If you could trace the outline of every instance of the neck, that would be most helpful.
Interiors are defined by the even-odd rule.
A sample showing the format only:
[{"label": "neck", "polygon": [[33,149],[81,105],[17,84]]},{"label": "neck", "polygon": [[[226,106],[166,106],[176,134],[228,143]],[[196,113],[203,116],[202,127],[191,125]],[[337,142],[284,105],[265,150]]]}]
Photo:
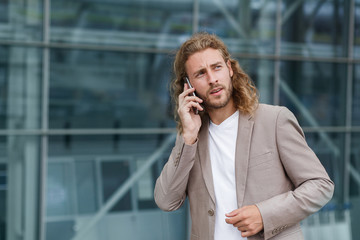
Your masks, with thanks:
[{"label": "neck", "polygon": [[207,109],[207,111],[212,122],[217,125],[221,124],[221,123],[237,111],[232,101],[225,106],[226,107],[215,109]]}]

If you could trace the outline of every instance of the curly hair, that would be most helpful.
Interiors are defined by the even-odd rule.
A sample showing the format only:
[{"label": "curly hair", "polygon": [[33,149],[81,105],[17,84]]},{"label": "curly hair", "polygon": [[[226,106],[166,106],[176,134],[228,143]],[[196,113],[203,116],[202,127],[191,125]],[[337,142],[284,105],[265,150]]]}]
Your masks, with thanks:
[{"label": "curly hair", "polygon": [[[189,57],[195,53],[210,48],[219,50],[225,62],[230,61],[233,72],[232,80],[233,90],[232,97],[236,108],[242,113],[251,115],[256,109],[258,105],[258,96],[256,88],[249,76],[245,73],[236,60],[232,59],[223,41],[221,40],[213,34],[205,33],[196,33],[191,38],[184,42],[176,54],[174,64],[174,69],[175,77],[172,81],[170,91],[175,105],[174,112],[175,120],[177,123],[177,130],[181,133],[183,128],[178,113],[178,108],[179,106],[178,97],[184,90],[184,79],[186,76],[185,64]],[[204,110],[200,115],[203,120],[206,113]]]}]

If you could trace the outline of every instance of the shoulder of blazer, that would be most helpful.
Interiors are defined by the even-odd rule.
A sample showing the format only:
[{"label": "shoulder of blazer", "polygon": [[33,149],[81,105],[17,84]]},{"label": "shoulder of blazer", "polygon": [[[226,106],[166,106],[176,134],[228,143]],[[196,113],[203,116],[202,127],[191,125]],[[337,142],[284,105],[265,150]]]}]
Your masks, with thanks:
[{"label": "shoulder of blazer", "polygon": [[263,104],[259,104],[257,108],[253,114],[251,115],[249,119],[254,120],[252,121],[263,119],[267,119],[275,117],[276,118],[281,111],[288,108],[286,108],[286,107],[274,105]]}]

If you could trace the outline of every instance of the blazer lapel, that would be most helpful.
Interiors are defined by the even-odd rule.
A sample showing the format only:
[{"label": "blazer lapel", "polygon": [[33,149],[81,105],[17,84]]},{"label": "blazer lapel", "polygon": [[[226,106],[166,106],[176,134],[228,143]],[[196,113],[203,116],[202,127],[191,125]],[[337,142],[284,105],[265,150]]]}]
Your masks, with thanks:
[{"label": "blazer lapel", "polygon": [[212,200],[215,205],[215,193],[214,189],[212,172],[211,163],[208,146],[209,128],[209,121],[203,121],[201,129],[199,133],[199,143],[198,147],[200,163],[204,180],[206,186]]},{"label": "blazer lapel", "polygon": [[246,182],[247,178],[248,168],[250,149],[251,138],[253,129],[253,125],[254,123],[249,115],[244,115],[240,113],[239,116],[239,121],[237,138],[235,154],[235,168],[236,188],[238,205],[239,209],[243,204]]}]

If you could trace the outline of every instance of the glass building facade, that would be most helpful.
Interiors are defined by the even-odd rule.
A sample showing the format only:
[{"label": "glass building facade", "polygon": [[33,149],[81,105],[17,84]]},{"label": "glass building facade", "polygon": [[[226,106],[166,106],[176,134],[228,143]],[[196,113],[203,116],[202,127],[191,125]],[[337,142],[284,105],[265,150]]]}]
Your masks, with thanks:
[{"label": "glass building facade", "polygon": [[232,54],[249,74],[259,89],[261,102],[286,106],[295,114],[303,128],[308,142],[319,157],[336,186],[333,199],[320,211],[302,222],[305,240],[331,239],[354,240],[360,237],[360,113],[360,0],[350,0],[168,0],[0,0],[0,240],[111,240],[119,239],[178,240],[188,239],[190,220],[187,203],[178,211],[167,213],[157,209],[153,199],[153,189],[157,178],[173,146],[176,131],[168,88],[172,73],[172,64],[175,50],[193,33],[200,31],[215,33],[223,39]]}]

